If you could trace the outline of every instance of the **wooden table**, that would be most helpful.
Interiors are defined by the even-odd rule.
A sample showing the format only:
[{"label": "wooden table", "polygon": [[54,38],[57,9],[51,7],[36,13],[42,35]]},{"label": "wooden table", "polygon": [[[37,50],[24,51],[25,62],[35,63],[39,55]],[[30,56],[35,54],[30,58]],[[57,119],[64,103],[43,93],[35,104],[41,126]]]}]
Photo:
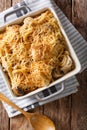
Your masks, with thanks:
[{"label": "wooden table", "polygon": [[[77,76],[80,83],[79,90],[77,93],[59,100],[53,102],[45,105],[41,107],[36,108],[34,111],[37,111],[46,115],[52,119],[55,123],[56,127],[56,130],[87,130],[87,70],[84,71],[84,72]],[[63,11],[66,14],[69,19],[75,26],[87,41],[87,0],[55,0],[57,4]],[[21,115],[14,118],[9,119],[7,114],[1,102],[0,103],[0,130],[28,130],[28,121]],[[2,11],[10,7],[20,1],[18,0],[0,0],[0,11]]]}]

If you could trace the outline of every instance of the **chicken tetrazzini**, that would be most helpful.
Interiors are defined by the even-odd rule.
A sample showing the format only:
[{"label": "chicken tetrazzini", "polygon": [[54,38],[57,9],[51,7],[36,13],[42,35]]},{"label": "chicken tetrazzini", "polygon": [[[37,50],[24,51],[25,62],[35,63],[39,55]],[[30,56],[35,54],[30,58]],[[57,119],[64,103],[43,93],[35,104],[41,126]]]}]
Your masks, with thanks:
[{"label": "chicken tetrazzini", "polygon": [[8,75],[12,88],[11,88],[15,95],[20,96],[35,90],[42,87],[47,86],[52,82],[61,77],[73,69],[74,66],[73,61],[67,48],[65,39],[61,32],[60,28],[57,21],[51,12],[51,11],[48,10],[35,17],[29,17],[25,18],[22,24],[18,25],[13,25],[7,26],[5,31],[2,33],[0,33],[0,62],[4,69]]}]

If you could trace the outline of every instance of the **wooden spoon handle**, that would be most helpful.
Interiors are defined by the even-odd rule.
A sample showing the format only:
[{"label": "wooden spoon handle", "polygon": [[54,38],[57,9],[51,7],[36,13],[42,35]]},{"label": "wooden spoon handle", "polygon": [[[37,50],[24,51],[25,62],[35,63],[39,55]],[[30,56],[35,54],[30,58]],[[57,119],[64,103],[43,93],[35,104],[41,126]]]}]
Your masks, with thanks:
[{"label": "wooden spoon handle", "polygon": [[20,108],[15,104],[11,101],[5,96],[1,93],[0,94],[0,100],[5,102],[9,105],[21,112],[21,113],[25,115],[26,118],[28,116],[26,115],[30,116],[27,114],[27,112],[26,112]]}]

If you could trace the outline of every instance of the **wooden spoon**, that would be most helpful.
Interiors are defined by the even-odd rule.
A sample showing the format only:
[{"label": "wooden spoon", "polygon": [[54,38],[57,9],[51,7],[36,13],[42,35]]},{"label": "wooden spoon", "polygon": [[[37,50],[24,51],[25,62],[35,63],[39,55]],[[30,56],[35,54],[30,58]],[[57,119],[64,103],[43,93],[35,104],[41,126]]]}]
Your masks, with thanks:
[{"label": "wooden spoon", "polygon": [[20,108],[12,102],[6,97],[1,93],[0,94],[0,100],[1,100],[5,102],[9,105],[21,112],[28,120],[29,122],[29,127],[30,125],[29,130],[55,130],[55,126],[53,122],[47,117],[43,115],[39,114],[26,112]]}]

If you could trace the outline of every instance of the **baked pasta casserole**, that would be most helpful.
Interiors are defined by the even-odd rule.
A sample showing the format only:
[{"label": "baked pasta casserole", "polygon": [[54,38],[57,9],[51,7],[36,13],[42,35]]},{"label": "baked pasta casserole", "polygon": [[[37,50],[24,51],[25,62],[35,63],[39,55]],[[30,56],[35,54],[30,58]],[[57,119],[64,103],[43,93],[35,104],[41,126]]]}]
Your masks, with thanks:
[{"label": "baked pasta casserole", "polygon": [[47,86],[52,82],[61,77],[73,69],[74,67],[73,61],[71,57],[68,49],[66,43],[66,41],[61,31],[57,21],[56,19],[50,10],[46,10],[46,11],[34,17],[28,17],[24,19],[23,23],[22,23],[18,25],[11,25],[7,26],[5,31],[2,33],[0,33],[0,62],[3,68],[3,69],[7,74],[9,78],[11,84],[11,88],[15,95],[20,96],[35,90],[42,87]]}]

